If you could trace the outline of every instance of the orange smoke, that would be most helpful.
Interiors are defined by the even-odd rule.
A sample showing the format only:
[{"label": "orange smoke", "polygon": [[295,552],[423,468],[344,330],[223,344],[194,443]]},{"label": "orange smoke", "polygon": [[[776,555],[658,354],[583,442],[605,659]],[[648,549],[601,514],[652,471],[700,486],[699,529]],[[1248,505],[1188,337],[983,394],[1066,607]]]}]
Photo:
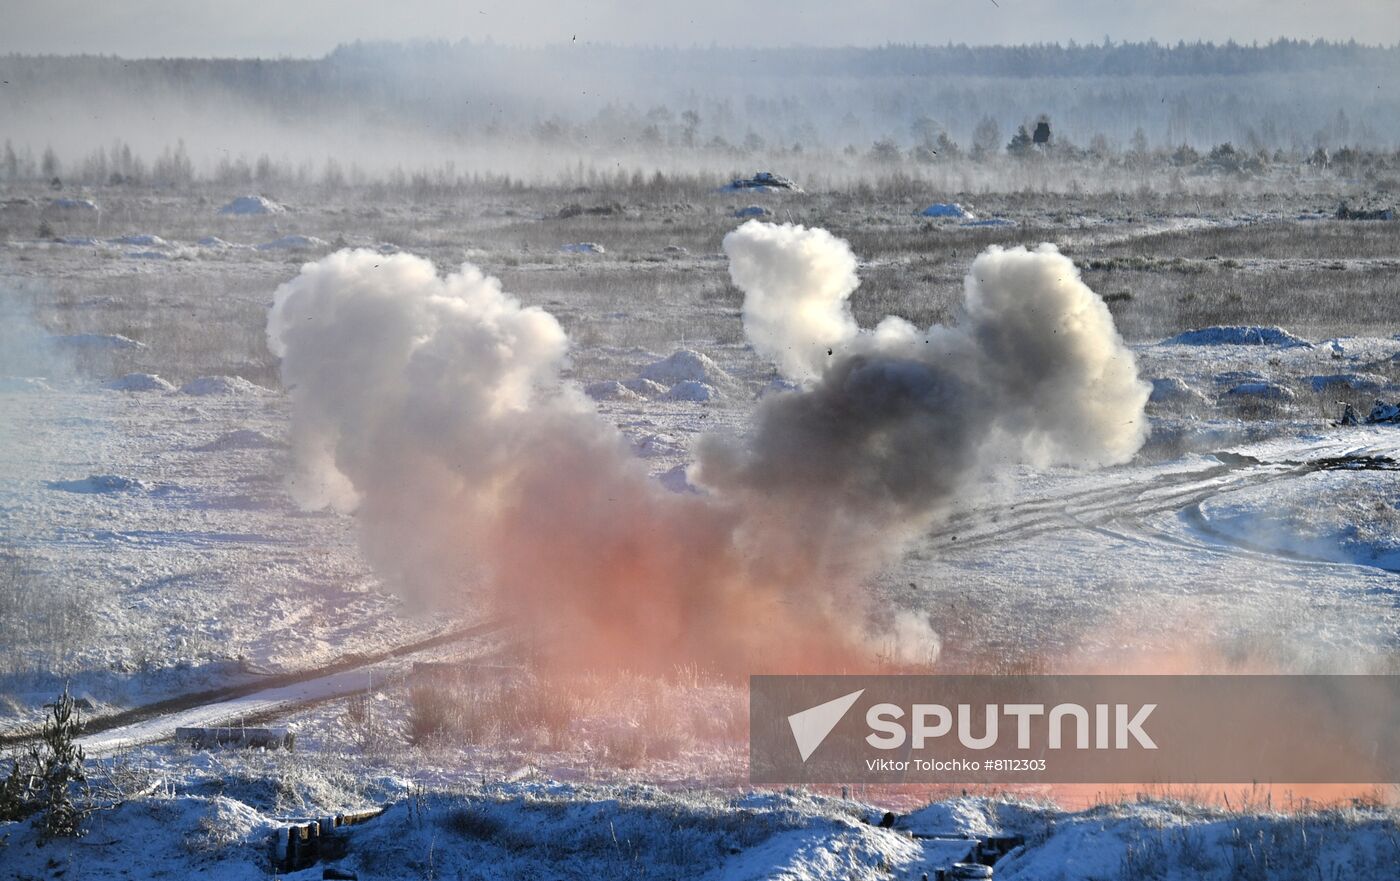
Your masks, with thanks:
[{"label": "orange smoke", "polygon": [[526,637],[538,644],[545,664],[662,673],[679,664],[694,663],[735,677],[762,672],[820,672],[873,670],[875,653],[857,583],[838,584],[815,560],[784,554],[784,546],[746,540],[754,527],[745,511],[695,496],[664,492],[631,457],[619,456],[615,439],[600,431],[586,444],[571,430],[569,443],[523,454],[480,547],[498,608],[535,631]]}]

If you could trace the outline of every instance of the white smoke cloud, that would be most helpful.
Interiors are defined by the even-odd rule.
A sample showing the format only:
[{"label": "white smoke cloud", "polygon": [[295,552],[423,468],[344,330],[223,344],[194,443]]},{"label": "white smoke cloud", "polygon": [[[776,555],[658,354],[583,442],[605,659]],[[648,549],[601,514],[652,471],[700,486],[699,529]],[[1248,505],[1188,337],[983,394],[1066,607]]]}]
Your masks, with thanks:
[{"label": "white smoke cloud", "polygon": [[1110,465],[1125,462],[1142,446],[1150,429],[1142,413],[1151,387],[1137,376],[1135,359],[1118,334],[1107,306],[1080,278],[1077,267],[1050,243],[1033,250],[991,248],[975,260],[965,280],[965,317],[956,327],[968,340],[976,354],[980,385],[995,397],[998,433],[1017,439],[1021,455],[1032,464]]},{"label": "white smoke cloud", "polygon": [[544,310],[523,307],[472,265],[441,278],[430,261],[405,254],[386,256],[363,250],[346,250],[305,266],[299,276],[277,290],[267,329],[271,350],[282,358],[281,371],[294,405],[293,444],[298,468],[290,486],[295,499],[308,508],[358,509],[366,520],[365,541],[373,562],[410,594],[450,589],[442,561],[459,557],[463,538],[449,531],[458,518],[490,515],[494,481],[510,468],[512,435],[540,404],[552,412],[578,412],[583,406],[558,386],[558,372],[566,357],[568,339],[557,321]]},{"label": "white smoke cloud", "polygon": [[743,320],[746,334],[759,355],[776,362],[786,377],[796,380],[809,380],[819,376],[831,357],[828,352],[841,347],[860,332],[847,301],[859,284],[856,259],[847,244],[824,230],[793,225],[773,225],[751,220],[725,238],[724,247],[730,261],[729,271],[734,284],[744,291]]},{"label": "white smoke cloud", "polygon": [[709,495],[676,495],[659,488],[616,430],[561,376],[568,340],[552,315],[521,304],[469,264],[443,278],[422,258],[346,250],[309,265],[277,291],[267,333],[292,397],[296,497],[306,506],[356,509],[367,557],[386,582],[412,595],[437,596],[470,590],[541,638],[562,664],[661,669],[689,660],[727,672],[855,669],[880,654],[919,663],[937,655],[938,640],[927,618],[873,607],[866,580],[974,480],[1010,461],[1098,465],[1125,460],[1142,444],[1147,392],[1101,301],[1079,280],[1072,263],[1051,249],[987,252],[972,265],[961,320],[922,332],[894,317],[872,331],[859,331],[846,302],[856,283],[850,248],[824,231],[749,223],[725,239],[735,281],[746,290],[745,324],[756,347],[810,384],[763,400],[750,440],[708,436],[697,448],[696,476]]}]

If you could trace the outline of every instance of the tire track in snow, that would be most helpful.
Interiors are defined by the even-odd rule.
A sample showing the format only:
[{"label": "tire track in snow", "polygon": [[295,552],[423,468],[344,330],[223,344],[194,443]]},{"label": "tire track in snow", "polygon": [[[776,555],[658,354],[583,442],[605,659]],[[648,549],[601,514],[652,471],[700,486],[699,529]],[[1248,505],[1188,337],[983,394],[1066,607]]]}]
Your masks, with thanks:
[{"label": "tire track in snow", "polygon": [[1133,482],[1120,486],[1087,490],[1059,497],[1041,498],[972,515],[961,523],[953,523],[930,534],[932,540],[949,539],[940,549],[965,550],[1003,542],[1013,538],[1026,538],[1061,529],[1089,529],[1126,515],[1142,517],[1163,511],[1176,510],[1221,492],[1285,477],[1298,472],[1301,466],[1262,464],[1255,465],[1222,464],[1197,471],[1158,477],[1145,484]]},{"label": "tire track in snow", "polygon": [[[101,757],[134,747],[172,739],[177,729],[183,727],[232,727],[269,721],[300,708],[345,697],[365,690],[366,685],[401,681],[411,667],[411,654],[277,688],[271,688],[228,700],[202,705],[99,733],[82,735],[77,741],[88,757]],[[479,661],[499,658],[500,650],[472,656]]]},{"label": "tire track in snow", "polygon": [[[949,540],[938,549],[961,551],[1064,529],[1083,529],[1105,531],[1119,539],[1165,541],[1199,550],[1227,551],[1230,547],[1268,554],[1267,549],[1248,548],[1219,535],[1227,544],[1205,544],[1146,525],[1146,519],[1156,514],[1188,512],[1217,494],[1293,478],[1334,466],[1339,459],[1364,459],[1376,454],[1372,449],[1346,447],[1344,436],[1293,450],[1288,457],[1270,461],[1231,451],[1215,452],[1221,463],[1192,471],[1160,475],[1143,482],[1129,479],[1117,485],[1036,498],[1006,506],[961,514],[927,536],[930,541]],[[1121,530],[1108,529],[1111,523],[1125,523]],[[1284,554],[1269,554],[1274,559],[1288,559]],[[1313,560],[1317,563],[1331,563],[1335,561]]]}]

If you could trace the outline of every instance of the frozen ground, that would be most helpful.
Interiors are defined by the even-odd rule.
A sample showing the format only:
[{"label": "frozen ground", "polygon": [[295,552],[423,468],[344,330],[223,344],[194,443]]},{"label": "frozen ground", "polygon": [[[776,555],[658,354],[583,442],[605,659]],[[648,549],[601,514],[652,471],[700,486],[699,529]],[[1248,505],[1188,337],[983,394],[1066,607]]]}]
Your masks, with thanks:
[{"label": "frozen ground", "polygon": [[1044,804],[1000,798],[957,797],[898,817],[890,828],[882,828],[883,809],[863,802],[796,791],[763,793],[675,792],[640,783],[578,784],[541,780],[486,782],[465,779],[447,790],[425,791],[410,778],[376,771],[356,774],[343,765],[299,759],[170,754],[143,764],[112,765],[99,781],[120,802],[96,816],[85,842],[36,845],[31,829],[11,830],[3,852],[9,877],[28,879],[60,877],[261,879],[269,877],[270,842],[288,825],[358,806],[390,804],[376,819],[340,830],[345,852],[306,869],[277,874],[285,879],[320,879],[328,866],[365,879],[420,878],[594,878],[683,877],[717,881],[915,878],[972,858],[979,839],[1004,835],[1019,843],[996,863],[996,876],[1027,881],[1086,879],[1388,878],[1400,858],[1394,813],[1363,806],[1284,815],[1257,807],[1235,813],[1164,801],[1103,805],[1069,813]]},{"label": "frozen ground", "polygon": [[[219,214],[236,193],[134,196],[118,191],[89,194],[102,210],[57,220],[33,205],[0,209],[0,557],[0,729],[26,731],[66,680],[97,717],[184,695],[352,660],[478,620],[468,584],[456,609],[414,609],[381,588],[358,553],[353,516],[298,511],[285,493],[288,405],[261,333],[273,287],[340,243],[423,254],[445,267],[468,258],[562,320],[575,342],[572,372],[667,487],[683,491],[690,446],[703,431],[738,428],[776,374],[745,345],[718,241],[753,195],[636,199],[621,216],[557,218],[559,205],[580,196],[530,193],[465,201],[277,199],[285,214]],[[930,193],[899,206],[815,195],[767,205],[778,217],[827,226],[848,237],[864,262],[855,311],[865,324],[891,311],[921,322],[948,318],[969,259],[989,243],[1061,241],[1109,304],[1155,387],[1152,441],[1134,463],[1101,472],[1013,472],[964,501],[871,586],[889,604],[932,614],[947,670],[1391,670],[1400,634],[1400,548],[1396,543],[1400,428],[1330,426],[1344,399],[1364,414],[1375,397],[1400,398],[1400,310],[1393,307],[1396,227],[1295,219],[1326,204],[1256,197],[1246,206],[1081,204],[1066,212],[1033,198]],[[913,877],[950,858],[952,846],[867,825],[878,808],[809,793],[744,793],[741,725],[646,755],[628,755],[616,725],[639,724],[655,708],[601,702],[569,721],[563,744],[500,738],[463,747],[408,743],[406,657],[365,678],[384,726],[370,739],[353,734],[340,684],[200,717],[206,722],[245,712],[297,724],[303,751],[294,756],[192,755],[173,745],[138,746],[106,760],[128,793],[161,786],[95,817],[88,843],[35,849],[28,826],[0,827],[0,862],[17,877],[47,877],[54,863],[103,877],[151,852],[150,876],[268,877],[264,843],[276,820],[392,803],[386,816],[355,830],[350,862],[364,877],[470,877],[484,864],[521,876],[563,865],[565,878],[681,871],[692,877]],[[974,800],[947,805],[929,833],[1015,831],[1029,842],[996,870],[1010,878],[1295,877],[1249,873],[1262,852],[1300,867],[1296,877],[1362,876],[1395,857],[1395,817],[1368,808],[1289,819],[1155,804],[1063,810]],[[953,199],[1014,227],[927,226],[914,210]],[[659,698],[715,716],[740,698],[731,688],[658,686]],[[156,739],[174,720],[164,716],[129,743]],[[600,242],[604,252],[561,253],[576,242]],[[1165,343],[1177,334],[1219,326],[1229,329]],[[476,650],[464,642],[420,659]],[[1309,344],[1264,331],[1277,326]]]}]

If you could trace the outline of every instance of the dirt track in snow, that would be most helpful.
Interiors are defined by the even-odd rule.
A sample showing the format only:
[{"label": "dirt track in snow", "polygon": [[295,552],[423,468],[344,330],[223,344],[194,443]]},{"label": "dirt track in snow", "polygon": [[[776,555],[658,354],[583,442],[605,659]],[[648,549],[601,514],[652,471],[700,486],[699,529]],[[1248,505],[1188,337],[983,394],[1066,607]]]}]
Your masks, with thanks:
[{"label": "dirt track in snow", "polygon": [[[417,657],[437,648],[499,633],[508,625],[498,619],[485,621],[369,655],[350,655],[332,664],[308,670],[265,677],[259,681],[185,695],[86,721],[79,743],[89,757],[100,757],[123,749],[170,739],[177,727],[218,726],[256,720],[295,707],[341,697],[363,689],[369,681],[380,681],[401,674]],[[18,746],[37,738],[37,732],[0,737],[0,747]]]}]

